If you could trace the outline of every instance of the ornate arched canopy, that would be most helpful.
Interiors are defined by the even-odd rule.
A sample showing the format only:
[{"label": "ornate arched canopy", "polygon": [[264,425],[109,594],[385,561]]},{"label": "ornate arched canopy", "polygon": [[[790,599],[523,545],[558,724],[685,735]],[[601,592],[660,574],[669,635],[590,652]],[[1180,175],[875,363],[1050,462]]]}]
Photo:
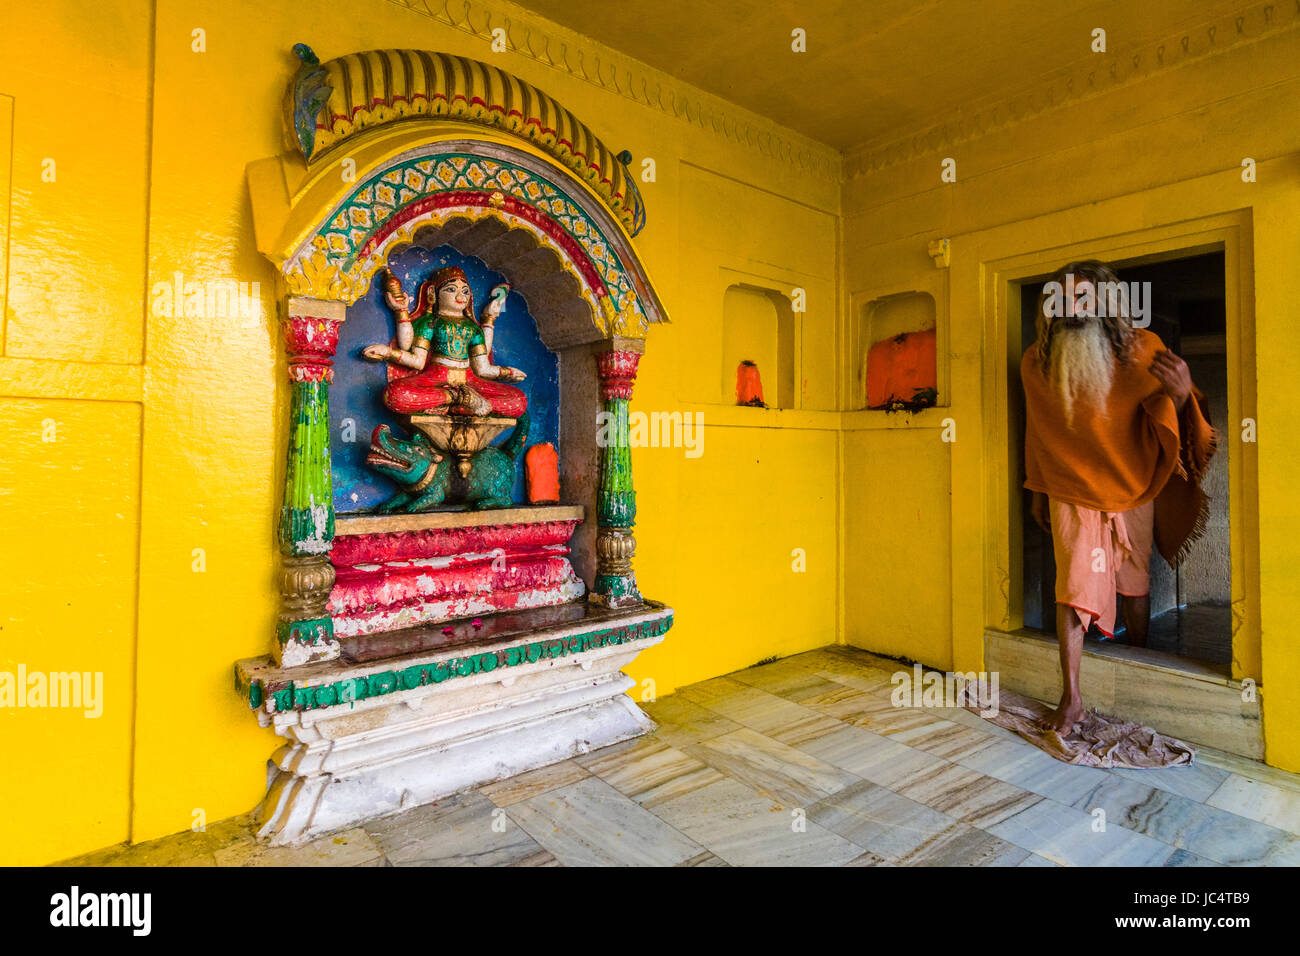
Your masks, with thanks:
[{"label": "ornate arched canopy", "polygon": [[[286,152],[247,168],[258,247],[277,267],[287,294],[282,325],[291,391],[283,505],[279,513],[280,603],[273,655],[237,663],[237,685],[261,720],[289,738],[261,811],[262,835],[288,844],[646,732],[654,727],[624,692],[633,683],[620,669],[672,626],[672,608],[642,598],[634,573],[636,500],[632,479],[628,408],[648,327],[666,317],[631,242],[646,216],[626,163],[550,97],[493,66],[443,54],[405,50],[353,54],[324,63],[299,44],[300,68],[286,97]],[[539,336],[558,366],[560,448],[535,443],[559,468],[563,499],[529,495],[526,507],[499,493],[400,513],[381,510],[335,523],[332,450],[356,398],[345,387],[332,417],[331,393],[342,322],[364,319],[365,307],[352,309],[393,255],[408,247],[453,247],[462,257],[476,257],[526,299]],[[486,465],[477,487],[514,465],[529,436],[528,415],[489,417],[462,413],[410,415],[404,423],[471,470],[502,423],[514,428]],[[426,464],[425,474],[407,483],[413,492],[451,481],[449,467]],[[349,374],[368,353],[344,336]],[[371,452],[393,454],[394,441],[372,436]],[[404,637],[355,644],[380,630]],[[500,631],[481,619],[508,610]]]},{"label": "ornate arched canopy", "polygon": [[644,208],[626,164],[552,98],[501,70],[473,60],[425,51],[397,50],[352,54],[321,64],[306,46],[294,48],[303,62],[286,100],[286,135],[293,152],[249,167],[260,247],[282,273],[292,295],[350,304],[359,298],[390,255],[431,229],[510,276],[542,322],[544,339],[556,343],[611,337],[644,338],[651,322],[665,321],[664,310],[631,243],[644,221]]}]

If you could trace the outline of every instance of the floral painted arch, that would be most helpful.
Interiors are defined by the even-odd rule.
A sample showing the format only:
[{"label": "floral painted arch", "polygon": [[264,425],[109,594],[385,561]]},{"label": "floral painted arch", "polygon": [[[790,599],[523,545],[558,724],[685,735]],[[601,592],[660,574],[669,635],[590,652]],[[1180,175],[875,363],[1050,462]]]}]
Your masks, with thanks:
[{"label": "floral painted arch", "polygon": [[[575,332],[565,328],[581,317],[596,337],[644,338],[652,321],[663,321],[662,308],[624,233],[607,209],[562,168],[511,144],[464,139],[427,142],[386,158],[363,173],[286,257],[281,268],[292,294],[351,303],[365,293],[374,274],[385,266],[389,255],[414,241],[418,232],[439,231],[464,254],[478,256],[508,275],[526,258],[517,289],[539,313],[551,316],[558,340],[569,340]],[[509,231],[521,231],[525,237],[507,241],[502,237]]]},{"label": "floral painted arch", "polygon": [[438,52],[418,50],[382,50],[351,54],[322,63],[308,46],[298,43],[293,50],[302,63],[286,98],[286,124],[290,137],[309,165],[336,154],[353,137],[378,126],[429,117],[446,117],[510,133],[541,148],[594,190],[633,236],[644,226],[646,212],[634,180],[626,168],[630,155],[613,153],[592,131],[550,96],[509,73],[479,61]]},{"label": "floral painted arch", "polygon": [[[474,245],[517,230],[532,237],[494,243],[490,264],[509,275],[516,271],[508,253],[533,254],[516,288],[532,306],[561,327],[553,338],[570,342],[578,330],[567,328],[581,316],[588,331],[582,338],[644,338],[651,323],[666,321],[663,307],[631,243],[645,221],[645,208],[627,166],[630,154],[615,154],[553,98],[502,70],[473,60],[430,51],[392,50],[351,54],[322,63],[301,43],[294,50],[302,63],[285,100],[286,141],[292,151],[258,174],[249,168],[261,249],[281,270],[291,295],[350,304],[362,296],[390,253],[414,240],[416,231],[441,228],[463,253],[480,255]],[[279,216],[264,214],[280,205]]]}]

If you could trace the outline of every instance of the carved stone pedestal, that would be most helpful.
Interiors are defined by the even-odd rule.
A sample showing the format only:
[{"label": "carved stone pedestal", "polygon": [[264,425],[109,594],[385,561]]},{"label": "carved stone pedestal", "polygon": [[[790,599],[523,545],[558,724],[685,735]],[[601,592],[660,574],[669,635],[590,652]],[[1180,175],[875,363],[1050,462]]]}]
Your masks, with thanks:
[{"label": "carved stone pedestal", "polygon": [[[277,845],[297,844],[330,831],[429,802],[452,793],[543,766],[651,731],[655,727],[626,694],[633,682],[620,671],[646,647],[659,643],[672,623],[672,609],[649,602],[637,610],[611,611],[580,603],[502,616],[486,639],[437,649],[439,640],[463,640],[468,624],[447,638],[433,628],[386,634],[380,647],[345,640],[341,660],[286,669],[276,668],[268,657],[239,662],[237,676],[263,726],[269,725],[290,741],[273,756],[268,794],[259,811],[261,837]],[[366,663],[355,660],[371,653],[422,646],[430,648]]]},{"label": "carved stone pedestal", "polygon": [[516,425],[516,419],[496,417],[479,418],[463,416],[423,415],[411,415],[410,420],[412,425],[428,437],[435,448],[444,454],[454,456],[460,476],[467,477],[470,471],[473,456],[486,447],[504,430]]}]

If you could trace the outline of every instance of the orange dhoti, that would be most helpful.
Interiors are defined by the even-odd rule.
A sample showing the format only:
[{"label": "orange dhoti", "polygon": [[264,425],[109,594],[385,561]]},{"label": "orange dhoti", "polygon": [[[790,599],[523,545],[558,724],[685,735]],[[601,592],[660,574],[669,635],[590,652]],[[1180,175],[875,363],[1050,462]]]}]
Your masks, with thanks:
[{"label": "orange dhoti", "polygon": [[452,368],[432,361],[429,367],[418,373],[393,379],[384,391],[384,402],[393,411],[405,414],[450,414],[518,418],[527,409],[527,398],[522,390],[503,383],[478,377],[469,369]]},{"label": "orange dhoti", "polygon": [[1113,637],[1116,612],[1116,595],[1143,596],[1149,593],[1149,565],[1152,551],[1154,506],[1152,500],[1127,512],[1106,512],[1067,503],[1049,497],[1050,519],[1056,565],[1056,603],[1073,607],[1085,632],[1093,621],[1107,637]]}]

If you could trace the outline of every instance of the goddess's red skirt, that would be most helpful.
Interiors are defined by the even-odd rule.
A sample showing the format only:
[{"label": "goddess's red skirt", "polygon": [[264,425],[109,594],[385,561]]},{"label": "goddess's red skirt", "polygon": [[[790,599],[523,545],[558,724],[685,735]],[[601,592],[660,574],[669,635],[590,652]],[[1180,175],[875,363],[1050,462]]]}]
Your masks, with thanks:
[{"label": "goddess's red skirt", "polygon": [[517,419],[527,409],[527,398],[522,390],[501,382],[479,378],[471,369],[453,369],[432,361],[425,370],[392,380],[385,390],[384,403],[393,411],[404,414],[472,414],[469,409],[453,404],[455,400],[454,392],[448,389],[448,384],[460,384],[462,375],[464,384],[472,388],[492,404],[493,415]]}]

